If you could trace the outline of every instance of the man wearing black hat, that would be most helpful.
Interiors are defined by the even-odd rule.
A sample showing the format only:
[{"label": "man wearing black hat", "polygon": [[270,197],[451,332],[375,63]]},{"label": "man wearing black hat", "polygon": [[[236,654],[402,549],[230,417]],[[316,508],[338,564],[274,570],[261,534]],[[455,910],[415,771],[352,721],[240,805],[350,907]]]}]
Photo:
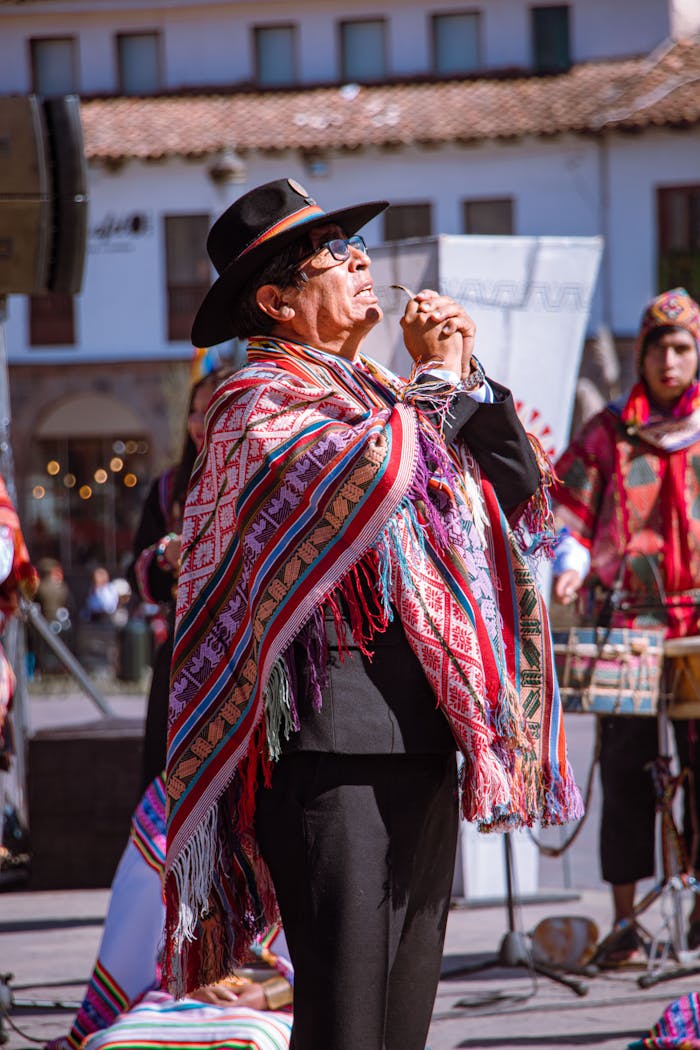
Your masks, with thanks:
[{"label": "man wearing black hat", "polygon": [[253,933],[280,909],[295,969],[294,1046],[300,1050],[423,1050],[437,985],[454,865],[458,806],[455,749],[464,754],[461,811],[485,829],[564,821],[580,813],[580,800],[567,763],[549,650],[546,609],[505,515],[536,532],[546,474],[519,422],[508,390],[486,381],[474,355],[474,323],[456,302],[429,289],[411,296],[401,322],[412,375],[403,381],[361,353],[362,341],[382,317],[360,228],[388,206],[380,200],[326,214],[298,183],[282,179],[250,191],[222,214],[209,235],[208,250],[219,274],[195,318],[192,341],[203,346],[236,336],[248,339],[248,365],[218,389],[207,413],[207,436],[186,503],[170,702],[166,974],[178,992],[218,978],[239,961]]}]

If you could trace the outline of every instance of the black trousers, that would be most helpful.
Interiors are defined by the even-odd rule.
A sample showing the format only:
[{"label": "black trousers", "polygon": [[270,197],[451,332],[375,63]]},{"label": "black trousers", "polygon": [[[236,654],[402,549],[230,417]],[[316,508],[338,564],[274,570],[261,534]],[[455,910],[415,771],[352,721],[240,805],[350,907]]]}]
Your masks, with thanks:
[{"label": "black trousers", "polygon": [[[658,756],[658,727],[656,718],[643,716],[618,716],[601,718],[600,772],[602,791],[602,809],[600,835],[600,851],[602,878],[613,885],[630,883],[655,875],[655,792],[651,774],[647,767]],[[683,796],[683,831],[692,869],[698,866],[694,836],[695,815],[700,813],[700,749],[694,741],[695,723],[679,720],[672,720],[680,766],[692,771],[691,789],[686,785]]]},{"label": "black trousers", "polygon": [[258,840],[274,882],[295,972],[294,1017],[291,1050],[424,1050],[438,981],[454,868],[458,821],[455,755],[353,755],[301,752],[283,756],[274,769],[272,787],[258,791],[256,826]]}]

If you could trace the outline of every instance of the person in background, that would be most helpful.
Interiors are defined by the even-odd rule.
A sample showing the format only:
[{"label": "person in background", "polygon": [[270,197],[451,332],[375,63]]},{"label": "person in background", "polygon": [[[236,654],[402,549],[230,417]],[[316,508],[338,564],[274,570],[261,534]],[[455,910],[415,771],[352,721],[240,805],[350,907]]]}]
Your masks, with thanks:
[{"label": "person in background", "polygon": [[[109,1045],[115,1045],[118,1029],[114,1028],[122,1013],[127,1026],[133,1023],[128,1011],[153,991],[146,1016],[154,1039],[162,1039],[164,1027],[170,1019],[178,1027],[177,1046],[187,1044],[184,1032],[187,1015],[171,1014],[172,999],[161,987],[160,953],[162,948],[165,912],[162,889],[162,879],[165,854],[165,792],[162,773],[147,788],[133,814],[129,837],[114,877],[97,958],[80,1007],[67,1035],[45,1043],[45,1050],[80,1050],[85,1041],[104,1031]],[[189,998],[212,1006],[246,1008],[256,1011],[280,1010],[291,1005],[293,975],[282,930],[275,926],[251,946],[249,964],[260,966],[259,981],[246,976],[195,990]],[[211,1043],[216,1044],[223,1018],[214,1011],[200,1021],[199,1046],[206,1046],[207,1022],[212,1026]],[[224,1015],[227,1039],[241,1038],[238,1013]],[[265,1018],[258,1021],[264,1031]]]},{"label": "person in background", "polygon": [[[166,967],[175,994],[229,973],[254,934],[281,913],[295,972],[293,1048],[306,1050],[424,1050],[437,985],[453,876],[458,824],[457,747],[463,752],[462,810],[484,829],[564,821],[581,813],[581,801],[567,762],[544,603],[507,518],[546,540],[548,470],[518,421],[510,391],[487,379],[474,355],[474,323],[456,302],[429,289],[410,296],[401,323],[410,378],[401,379],[361,353],[366,336],[383,318],[360,228],[389,205],[377,200],[326,213],[294,179],[279,179],[249,191],[216,220],[207,247],[220,276],[201,305],[192,332],[196,345],[215,345],[234,336],[248,339],[248,365],[218,388],[207,414],[206,438],[186,497],[171,686],[167,772],[168,824]],[[527,652],[520,618],[527,608]]]},{"label": "person in background", "polygon": [[216,386],[227,373],[222,367],[219,354],[215,351],[196,351],[191,370],[191,383],[184,440],[179,461],[156,478],[149,489],[132,545],[133,559],[129,574],[132,585],[141,600],[152,605],[159,605],[165,610],[167,633],[155,653],[147,707],[141,787],[142,791],[165,767],[169,679],[174,627],[174,597],[180,552],[180,535],[184,500],[193,465],[203,440],[205,412]]},{"label": "person in background", "polygon": [[[595,591],[612,627],[658,624],[666,627],[668,638],[700,634],[700,427],[700,385],[698,381],[698,353],[700,342],[700,308],[684,288],[674,288],[652,299],[643,312],[636,344],[637,379],[632,389],[587,422],[554,466],[560,481],[555,490],[557,519],[564,530],[554,568],[553,598],[565,605],[573,602],[584,584],[590,605]],[[632,917],[637,882],[654,874],[655,791],[649,768],[658,755],[658,728],[654,717],[601,717],[600,771],[602,788],[600,851],[603,880],[611,884],[615,922]],[[686,792],[684,823],[691,864],[698,868],[697,843],[692,831],[700,800],[700,760],[694,727],[683,721],[673,721],[681,766],[693,770],[691,793]],[[639,949],[637,930],[630,926],[607,956],[610,965],[628,962]],[[688,942],[691,948],[700,947],[700,897],[696,894],[689,919]]]},{"label": "person in background", "polygon": [[103,566],[98,566],[93,569],[89,590],[82,611],[82,618],[91,623],[99,623],[110,622],[119,605],[119,594],[110,578],[108,570]]},{"label": "person in background", "polygon": [[[35,598],[42,615],[53,631],[70,647],[72,643],[73,621],[76,612],[73,597],[65,578],[63,569],[59,561],[51,557],[41,557],[37,563],[39,582]],[[34,631],[28,633],[28,658],[31,658],[30,670],[41,674],[61,671],[63,666],[58,658],[43,638]]]},{"label": "person in background", "polygon": [[65,609],[70,614],[72,610],[73,602],[69,587],[65,579],[64,572],[60,562],[53,558],[45,557],[40,559],[37,565],[39,576],[39,582],[36,594],[36,600],[45,619],[51,623],[59,618],[60,610]]}]

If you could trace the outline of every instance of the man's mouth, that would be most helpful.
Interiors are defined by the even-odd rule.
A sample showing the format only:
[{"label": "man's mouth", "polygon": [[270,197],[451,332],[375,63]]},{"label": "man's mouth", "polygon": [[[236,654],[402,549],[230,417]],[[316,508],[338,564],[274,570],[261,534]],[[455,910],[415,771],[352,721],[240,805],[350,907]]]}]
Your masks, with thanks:
[{"label": "man's mouth", "polygon": [[371,297],[372,299],[376,298],[374,294],[373,288],[373,284],[368,284],[359,289],[355,296],[360,297]]}]

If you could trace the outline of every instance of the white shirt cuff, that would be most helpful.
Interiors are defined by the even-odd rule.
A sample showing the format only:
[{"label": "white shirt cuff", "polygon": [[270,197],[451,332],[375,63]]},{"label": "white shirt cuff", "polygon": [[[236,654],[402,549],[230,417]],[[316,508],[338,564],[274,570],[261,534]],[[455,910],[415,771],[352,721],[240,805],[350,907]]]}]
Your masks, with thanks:
[{"label": "white shirt cuff", "polygon": [[553,568],[553,573],[556,577],[568,570],[575,570],[584,580],[589,571],[591,559],[589,550],[565,530],[563,530],[557,544]]},{"label": "white shirt cuff", "polygon": [[[461,382],[461,377],[453,371],[448,369],[432,368],[427,370],[422,374],[433,376],[442,380],[459,389]],[[493,403],[495,399],[492,388],[486,379],[476,390],[466,391],[474,400],[484,403]]]}]

